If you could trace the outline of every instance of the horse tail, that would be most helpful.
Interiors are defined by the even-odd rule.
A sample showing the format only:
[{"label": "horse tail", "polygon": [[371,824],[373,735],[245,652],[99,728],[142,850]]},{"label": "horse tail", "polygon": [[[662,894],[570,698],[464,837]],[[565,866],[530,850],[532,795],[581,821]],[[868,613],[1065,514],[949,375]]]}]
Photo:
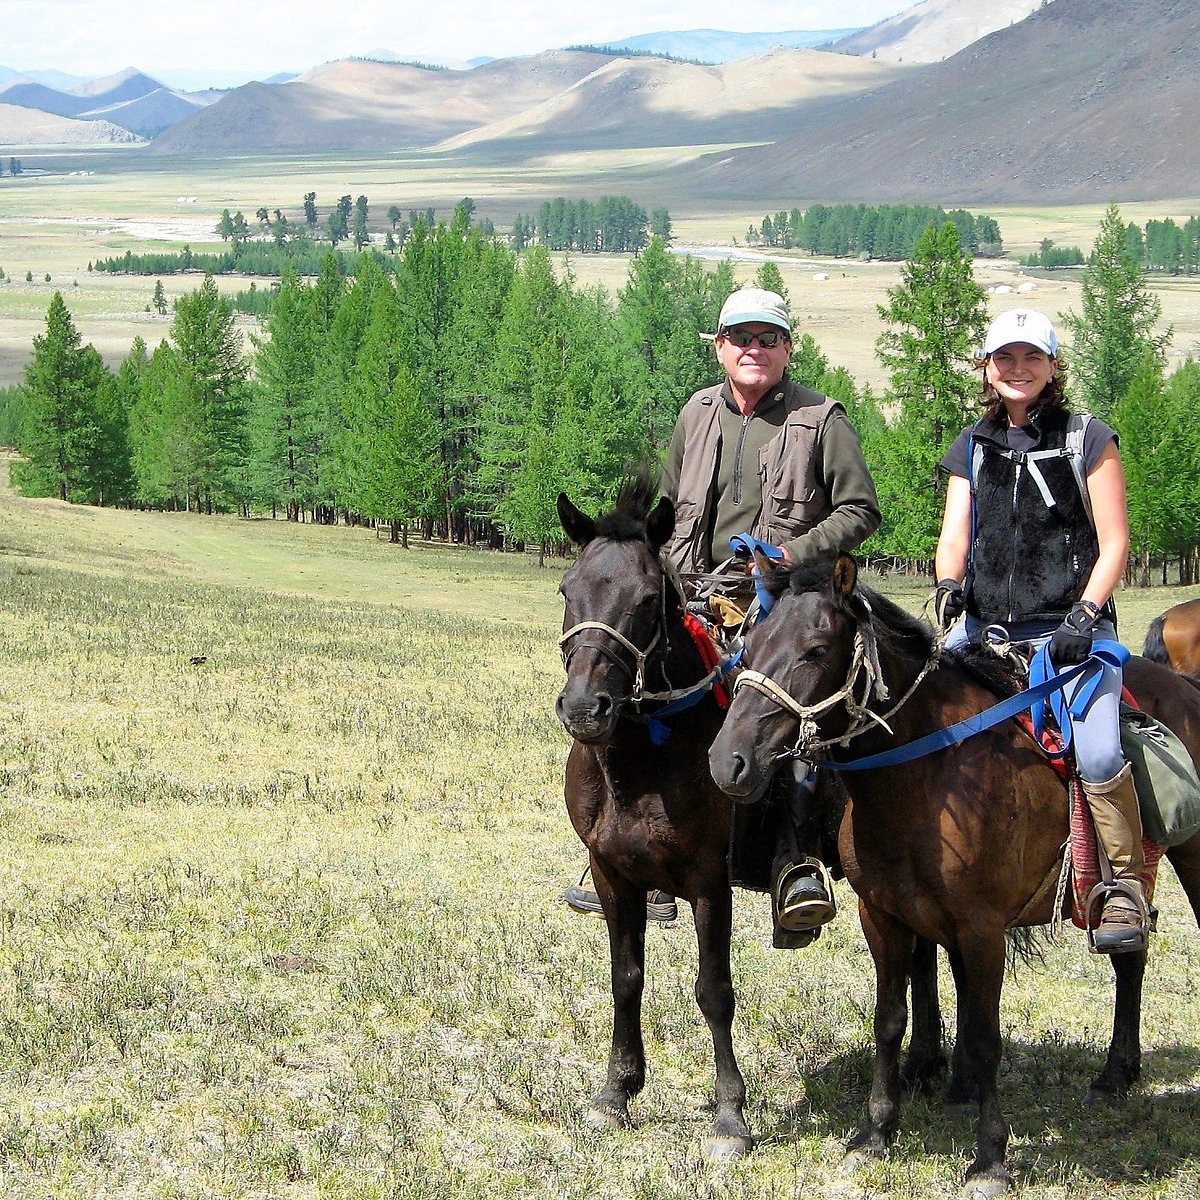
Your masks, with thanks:
[{"label": "horse tail", "polygon": [[1171,663],[1163,637],[1163,628],[1167,614],[1165,613],[1156,618],[1150,623],[1142,651],[1142,656],[1151,661],[1170,667]]}]

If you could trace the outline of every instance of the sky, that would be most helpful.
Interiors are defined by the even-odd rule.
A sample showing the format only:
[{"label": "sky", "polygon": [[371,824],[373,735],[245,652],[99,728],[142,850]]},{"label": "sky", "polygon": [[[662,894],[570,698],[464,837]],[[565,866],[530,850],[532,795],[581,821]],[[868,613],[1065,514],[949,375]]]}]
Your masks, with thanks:
[{"label": "sky", "polygon": [[229,86],[282,72],[299,72],[328,61],[387,49],[408,60],[462,65],[471,58],[520,56],[567,45],[606,42],[649,32],[706,29],[761,32],[866,26],[913,6],[913,0],[793,0],[785,4],[749,0],[606,0],[600,5],[558,4],[537,0],[346,0],[340,4],[324,0],[0,0],[0,65],[20,72],[51,69],[88,78],[104,77],[132,65],[174,86],[176,77],[195,79],[197,71],[211,76],[211,86]]}]

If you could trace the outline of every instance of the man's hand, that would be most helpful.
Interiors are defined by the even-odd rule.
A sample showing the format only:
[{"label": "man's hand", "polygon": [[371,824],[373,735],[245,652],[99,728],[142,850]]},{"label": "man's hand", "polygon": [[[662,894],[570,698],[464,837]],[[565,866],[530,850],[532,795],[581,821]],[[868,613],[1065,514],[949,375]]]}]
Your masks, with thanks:
[{"label": "man's hand", "polygon": [[948,578],[938,582],[934,598],[934,609],[936,622],[939,629],[945,631],[961,616],[965,609],[965,598],[961,585],[955,580]]},{"label": "man's hand", "polygon": [[1091,654],[1094,628],[1100,618],[1100,610],[1087,602],[1078,602],[1072,608],[1060,627],[1053,635],[1049,644],[1050,659],[1057,665],[1070,665],[1085,661]]}]

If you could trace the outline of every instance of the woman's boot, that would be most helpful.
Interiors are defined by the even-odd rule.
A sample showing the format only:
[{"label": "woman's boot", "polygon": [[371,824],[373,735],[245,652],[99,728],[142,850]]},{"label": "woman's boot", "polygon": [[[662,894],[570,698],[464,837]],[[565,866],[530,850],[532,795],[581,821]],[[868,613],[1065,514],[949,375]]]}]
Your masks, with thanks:
[{"label": "woman's boot", "polygon": [[1127,762],[1120,772],[1110,780],[1100,783],[1081,781],[1096,829],[1099,852],[1107,857],[1112,869],[1112,882],[1101,883],[1092,893],[1104,900],[1099,922],[1091,932],[1092,947],[1096,952],[1109,954],[1144,951],[1151,923],[1145,885],[1146,866],[1142,845],[1142,827],[1139,805],[1130,767]]}]

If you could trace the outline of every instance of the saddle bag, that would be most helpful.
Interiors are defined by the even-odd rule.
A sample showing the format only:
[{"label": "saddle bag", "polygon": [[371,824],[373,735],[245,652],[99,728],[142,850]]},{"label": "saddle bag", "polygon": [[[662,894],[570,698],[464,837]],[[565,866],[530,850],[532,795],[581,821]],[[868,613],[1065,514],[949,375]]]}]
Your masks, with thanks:
[{"label": "saddle bag", "polygon": [[1167,727],[1142,711],[1123,703],[1120,707],[1120,726],[1122,750],[1131,765],[1145,836],[1162,846],[1175,846],[1187,840],[1200,828],[1200,779],[1190,755],[1178,737]]}]

